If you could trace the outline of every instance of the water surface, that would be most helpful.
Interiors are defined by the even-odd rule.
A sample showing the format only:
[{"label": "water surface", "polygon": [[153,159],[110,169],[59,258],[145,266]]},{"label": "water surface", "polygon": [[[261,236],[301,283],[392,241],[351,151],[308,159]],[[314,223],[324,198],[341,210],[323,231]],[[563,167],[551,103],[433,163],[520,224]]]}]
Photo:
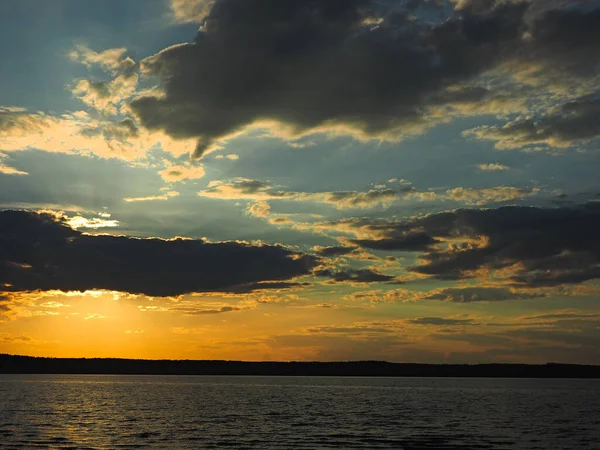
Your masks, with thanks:
[{"label": "water surface", "polygon": [[237,377],[219,376],[4,375],[0,375],[0,448],[13,448],[156,448],[179,449],[206,448],[326,448],[456,449],[600,449],[600,380],[471,379],[430,378]]}]

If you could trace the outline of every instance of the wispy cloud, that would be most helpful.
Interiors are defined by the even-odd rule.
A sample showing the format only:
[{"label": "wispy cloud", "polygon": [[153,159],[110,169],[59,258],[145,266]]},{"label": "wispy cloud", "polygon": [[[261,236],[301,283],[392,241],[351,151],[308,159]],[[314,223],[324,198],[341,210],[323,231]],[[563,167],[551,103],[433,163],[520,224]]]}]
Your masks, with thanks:
[{"label": "wispy cloud", "polygon": [[170,191],[163,195],[150,196],[142,197],[129,197],[122,199],[126,202],[137,202],[158,201],[165,201],[171,198],[177,197],[181,194],[176,191]]}]

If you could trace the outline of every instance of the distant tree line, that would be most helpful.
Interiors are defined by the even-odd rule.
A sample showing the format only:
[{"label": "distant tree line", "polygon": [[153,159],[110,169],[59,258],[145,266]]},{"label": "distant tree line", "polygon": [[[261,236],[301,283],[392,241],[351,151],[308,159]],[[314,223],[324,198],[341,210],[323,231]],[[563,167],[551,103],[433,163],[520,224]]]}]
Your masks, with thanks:
[{"label": "distant tree line", "polygon": [[5,374],[120,374],[143,375],[250,375],[273,376],[371,376],[394,377],[500,377],[531,378],[600,378],[600,366],[557,364],[552,363],[541,365],[511,364],[478,364],[474,365],[393,363],[381,361],[325,362],[253,362],[210,360],[155,360],[88,358],[56,358],[36,357],[0,354],[0,373]]}]

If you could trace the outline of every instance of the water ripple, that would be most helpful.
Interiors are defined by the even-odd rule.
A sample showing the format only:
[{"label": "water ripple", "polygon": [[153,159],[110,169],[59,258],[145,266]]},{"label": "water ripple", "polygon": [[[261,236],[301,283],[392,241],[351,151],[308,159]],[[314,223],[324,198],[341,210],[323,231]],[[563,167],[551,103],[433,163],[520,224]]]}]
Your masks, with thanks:
[{"label": "water ripple", "polygon": [[148,376],[98,376],[0,375],[0,447],[8,449],[50,448],[55,449],[220,448],[269,449],[376,449],[425,450],[600,449],[600,429],[596,412],[600,399],[600,380],[435,379],[401,378],[238,377]]}]

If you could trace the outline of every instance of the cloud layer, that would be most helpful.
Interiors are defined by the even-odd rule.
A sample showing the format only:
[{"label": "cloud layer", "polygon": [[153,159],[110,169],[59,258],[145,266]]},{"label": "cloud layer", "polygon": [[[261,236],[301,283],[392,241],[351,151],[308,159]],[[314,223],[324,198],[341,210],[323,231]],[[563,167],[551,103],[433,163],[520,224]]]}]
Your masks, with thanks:
[{"label": "cloud layer", "polygon": [[316,228],[347,234],[353,234],[360,238],[346,240],[349,244],[375,250],[423,252],[419,264],[410,269],[414,272],[444,280],[456,280],[477,277],[497,277],[515,286],[540,287],[577,283],[600,278],[600,241],[597,231],[600,226],[600,202],[591,202],[583,206],[564,208],[544,208],[511,206],[494,209],[464,209],[427,215],[400,222],[371,219],[347,219],[336,222],[316,224]]},{"label": "cloud layer", "polygon": [[87,235],[71,228],[58,216],[21,211],[0,211],[0,245],[3,250],[0,259],[0,284],[8,291],[56,290],[77,291],[100,289],[144,294],[152,296],[174,296],[187,293],[213,291],[234,292],[264,289],[281,285],[262,282],[285,280],[308,274],[317,263],[317,258],[291,251],[281,246],[256,245],[234,242],[211,243],[200,240],[178,239],[173,240],[151,239],[137,239],[123,236]]}]

